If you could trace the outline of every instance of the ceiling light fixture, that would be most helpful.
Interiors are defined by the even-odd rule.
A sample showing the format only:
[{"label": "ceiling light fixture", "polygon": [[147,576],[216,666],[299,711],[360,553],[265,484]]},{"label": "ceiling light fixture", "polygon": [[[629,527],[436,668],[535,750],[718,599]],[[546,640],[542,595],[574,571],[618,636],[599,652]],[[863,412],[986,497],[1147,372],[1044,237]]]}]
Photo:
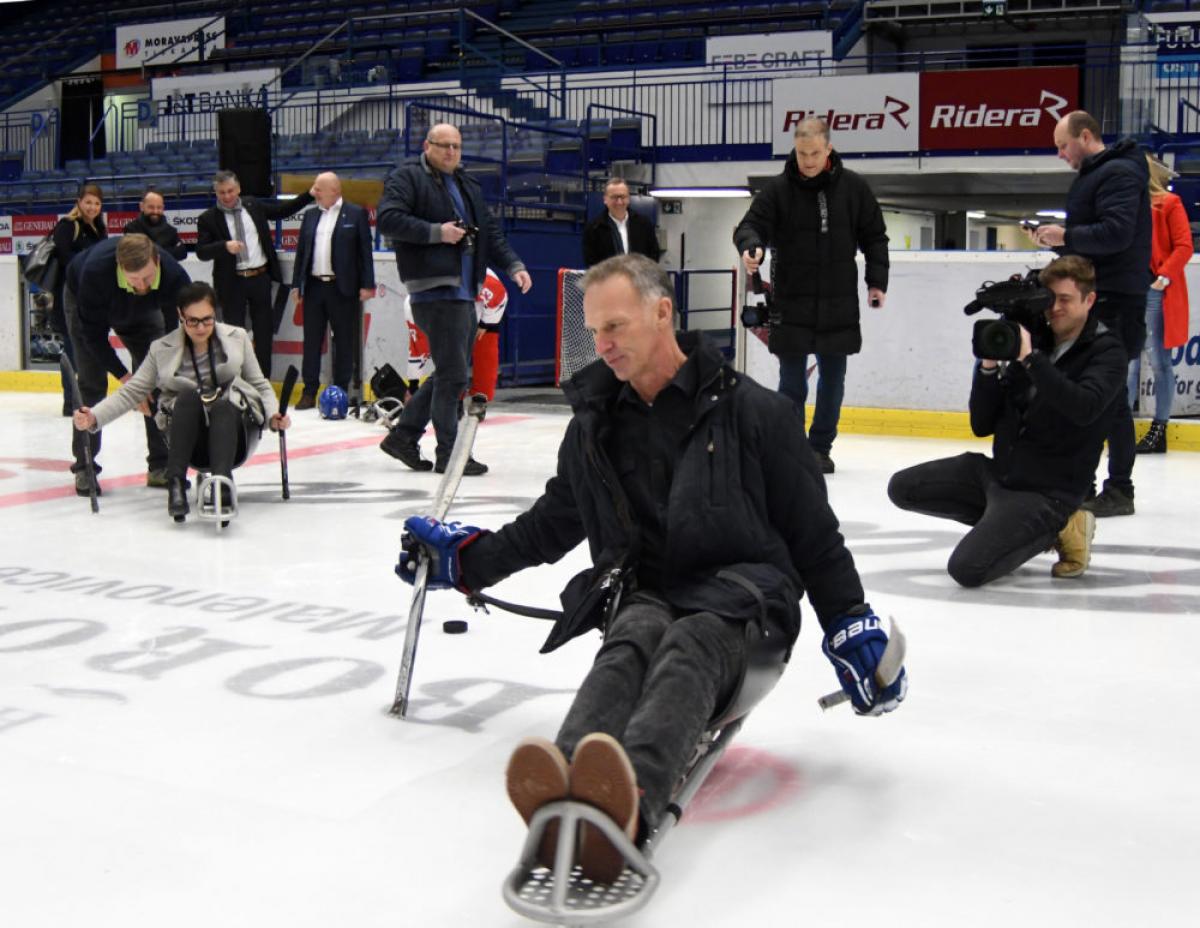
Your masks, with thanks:
[{"label": "ceiling light fixture", "polygon": [[649,195],[656,198],[665,199],[708,198],[748,198],[752,195],[746,187],[697,187],[695,188],[658,188],[649,190]]}]

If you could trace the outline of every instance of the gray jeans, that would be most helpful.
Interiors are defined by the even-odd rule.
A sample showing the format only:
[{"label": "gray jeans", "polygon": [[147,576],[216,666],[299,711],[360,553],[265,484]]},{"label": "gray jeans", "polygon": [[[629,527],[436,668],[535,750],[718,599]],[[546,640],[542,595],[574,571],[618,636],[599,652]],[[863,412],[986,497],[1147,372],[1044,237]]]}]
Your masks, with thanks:
[{"label": "gray jeans", "polygon": [[471,354],[477,327],[477,320],[474,304],[469,301],[447,301],[412,302],[414,322],[426,334],[435,371],[420,387],[405,406],[395,427],[400,436],[415,442],[420,439],[432,418],[437,444],[436,456],[439,461],[448,460],[457,434],[460,397],[468,385]]},{"label": "gray jeans", "polygon": [[616,616],[555,740],[566,757],[570,758],[580,738],[591,732],[605,732],[620,741],[628,754],[643,793],[640,807],[642,823],[650,829],[657,825],[701,735],[716,712],[732,694],[746,667],[746,631],[744,623],[725,620],[711,613],[676,614],[665,602],[641,591],[632,595]]}]

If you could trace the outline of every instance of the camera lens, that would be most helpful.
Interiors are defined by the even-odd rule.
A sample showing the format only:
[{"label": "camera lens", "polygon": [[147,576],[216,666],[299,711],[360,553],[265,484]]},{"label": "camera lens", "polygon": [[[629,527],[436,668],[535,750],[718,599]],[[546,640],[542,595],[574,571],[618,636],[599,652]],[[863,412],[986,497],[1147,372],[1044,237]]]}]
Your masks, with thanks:
[{"label": "camera lens", "polygon": [[1012,360],[1018,357],[1020,350],[1020,333],[1017,324],[1004,320],[984,321],[977,322],[973,335],[973,346],[976,357],[995,360]]}]

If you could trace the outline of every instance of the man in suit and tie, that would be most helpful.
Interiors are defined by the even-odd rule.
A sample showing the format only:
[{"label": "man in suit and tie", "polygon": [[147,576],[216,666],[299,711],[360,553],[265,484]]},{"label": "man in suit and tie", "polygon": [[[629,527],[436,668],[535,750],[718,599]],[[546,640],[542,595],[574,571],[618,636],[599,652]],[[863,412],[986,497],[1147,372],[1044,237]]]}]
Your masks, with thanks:
[{"label": "man in suit and tie", "polygon": [[214,177],[213,186],[217,204],[200,215],[197,221],[197,258],[214,261],[212,282],[219,299],[223,322],[245,328],[247,313],[251,321],[255,354],[264,375],[270,379],[274,327],[271,282],[282,283],[282,277],[271,231],[266,223],[292,216],[314,201],[310,192],[288,200],[259,199],[248,196],[243,198],[237,176],[232,171],[220,170]]},{"label": "man in suit and tie", "polygon": [[348,392],[358,346],[358,316],[361,302],[374,297],[375,287],[371,236],[366,209],[343,201],[340,178],[333,172],[318,174],[310,193],[319,208],[305,212],[299,236],[292,285],[303,300],[303,393],[295,409],[304,410],[314,407],[319,387],[321,348],[327,325],[332,332],[333,384]]},{"label": "man in suit and tie", "polygon": [[614,177],[607,181],[604,192],[604,203],[607,211],[589,223],[584,229],[582,247],[585,266],[590,267],[614,255],[636,253],[644,255],[657,262],[662,254],[653,225],[641,216],[630,211],[630,195],[628,186],[622,178]]}]

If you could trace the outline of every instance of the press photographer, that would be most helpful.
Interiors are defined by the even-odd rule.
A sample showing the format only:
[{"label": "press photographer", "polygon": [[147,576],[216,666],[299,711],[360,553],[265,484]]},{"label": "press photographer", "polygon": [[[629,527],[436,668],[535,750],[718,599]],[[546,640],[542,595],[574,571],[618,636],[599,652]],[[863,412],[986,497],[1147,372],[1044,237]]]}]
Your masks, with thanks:
[{"label": "press photographer", "polygon": [[1092,263],[1076,255],[1054,260],[1038,274],[1036,287],[1030,279],[982,288],[967,313],[987,308],[1000,313],[1003,319],[977,323],[973,343],[978,358],[969,401],[971,427],[976,436],[993,436],[992,457],[972,452],[915,466],[896,473],[889,482],[888,495],[899,508],[962,522],[973,527],[954,549],[947,566],[952,579],[966,587],[977,587],[1007,574],[1052,545],[1060,555],[1051,572],[1056,578],[1078,577],[1087,569],[1095,523],[1093,514],[1079,508],[1087,492],[1118,403],[1123,400],[1126,360],[1122,342],[1090,314],[1096,297]]}]

